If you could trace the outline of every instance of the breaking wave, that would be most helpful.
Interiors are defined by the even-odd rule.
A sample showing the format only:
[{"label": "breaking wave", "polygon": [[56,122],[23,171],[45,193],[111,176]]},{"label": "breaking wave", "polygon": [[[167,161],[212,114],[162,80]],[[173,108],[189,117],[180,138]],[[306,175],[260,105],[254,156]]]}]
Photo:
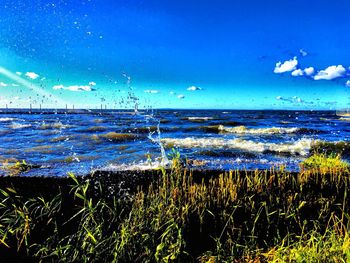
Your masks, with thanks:
[{"label": "breaking wave", "polygon": [[297,133],[299,134],[314,133],[318,132],[316,130],[312,130],[305,128],[294,128],[296,127],[288,128],[277,127],[265,128],[248,128],[245,126],[230,127],[226,127],[222,125],[218,125],[218,130],[221,132],[231,133],[242,134],[260,134],[262,135],[267,134],[265,135],[274,134],[293,134]]},{"label": "breaking wave", "polygon": [[16,120],[14,119],[16,118],[2,117],[4,118],[0,118],[0,122],[8,122]]},{"label": "breaking wave", "polygon": [[244,151],[251,152],[255,152],[262,153],[267,152],[296,155],[300,155],[305,156],[309,154],[311,147],[318,141],[310,139],[301,139],[291,143],[269,143],[257,142],[249,140],[237,139],[210,138],[201,138],[190,137],[186,138],[180,138],[176,139],[170,138],[166,138],[162,139],[162,143],[164,143],[166,147],[170,147],[195,148],[203,148],[226,149],[231,149]]},{"label": "breaking wave", "polygon": [[138,163],[126,164],[128,163],[118,164],[110,164],[102,168],[98,169],[98,170],[115,172],[113,171],[142,171],[158,169],[162,167],[167,167],[171,165],[171,161],[168,162],[170,163],[165,164],[160,161],[149,162],[145,161],[145,162],[142,161]]},{"label": "breaking wave", "polygon": [[31,127],[31,124],[14,123],[13,123],[10,125],[9,124],[9,128],[14,129],[20,129],[27,128]]}]

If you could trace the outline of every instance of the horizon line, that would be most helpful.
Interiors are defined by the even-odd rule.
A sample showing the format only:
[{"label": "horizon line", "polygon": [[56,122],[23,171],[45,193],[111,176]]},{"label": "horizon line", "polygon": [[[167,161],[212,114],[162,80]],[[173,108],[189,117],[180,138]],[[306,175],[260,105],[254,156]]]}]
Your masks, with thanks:
[{"label": "horizon line", "polygon": [[[206,110],[229,111],[235,111],[239,110],[250,111],[349,111],[349,109],[293,109],[285,109],[279,108],[281,109],[269,108],[258,109],[250,108],[230,108],[232,109],[226,108],[155,108],[149,109],[145,108],[143,109],[138,109],[138,111],[161,110],[200,110],[198,111]],[[32,111],[46,111],[44,110],[53,111],[58,111],[56,110],[65,111],[120,111],[131,111],[135,112],[135,109],[131,108],[67,108],[64,107],[60,108],[0,108],[0,113],[3,113],[7,111],[21,111],[25,110]]]}]

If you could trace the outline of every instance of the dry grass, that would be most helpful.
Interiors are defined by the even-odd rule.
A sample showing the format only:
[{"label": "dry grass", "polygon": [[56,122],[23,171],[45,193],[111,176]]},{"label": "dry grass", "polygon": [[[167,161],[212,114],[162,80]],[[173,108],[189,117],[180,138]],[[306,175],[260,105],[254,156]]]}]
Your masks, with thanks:
[{"label": "dry grass", "polygon": [[37,261],[54,262],[296,262],[348,262],[350,253],[349,228],[349,188],[350,178],[348,169],[321,169],[317,167],[297,173],[290,173],[282,169],[249,172],[235,171],[211,177],[197,176],[181,168],[178,154],[174,153],[173,166],[170,171],[162,170],[158,180],[150,184],[147,189],[140,189],[130,197],[104,197],[97,193],[103,192],[102,185],[91,180],[83,181],[70,174],[71,179],[74,184],[71,189],[73,201],[68,204],[73,213],[66,215],[61,194],[50,200],[39,197],[25,199],[13,188],[3,189],[0,208],[0,242],[5,250],[15,250]]}]

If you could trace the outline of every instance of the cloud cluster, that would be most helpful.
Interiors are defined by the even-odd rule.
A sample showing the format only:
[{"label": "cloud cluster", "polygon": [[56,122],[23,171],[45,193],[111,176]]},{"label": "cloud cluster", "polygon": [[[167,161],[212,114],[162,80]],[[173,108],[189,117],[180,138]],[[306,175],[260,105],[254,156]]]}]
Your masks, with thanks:
[{"label": "cloud cluster", "polygon": [[346,87],[350,88],[350,80],[348,80],[345,84]]},{"label": "cloud cluster", "polygon": [[5,83],[4,82],[0,82],[0,87],[6,87],[9,86]]},{"label": "cloud cluster", "polygon": [[[296,56],[292,59],[288,60],[284,62],[277,62],[274,71],[274,73],[278,74],[287,72],[291,72],[291,76],[295,77],[299,77],[303,76],[316,81],[321,80],[333,80],[339,78],[344,78],[350,76],[350,68],[346,69],[343,65],[333,65],[321,70],[316,71],[314,67],[308,67],[303,69],[299,67],[298,68],[299,62]],[[300,52],[302,56],[306,56],[308,53],[301,49]],[[346,86],[350,85],[350,83],[347,82]]]},{"label": "cloud cluster", "polygon": [[282,63],[281,61],[277,63],[276,64],[274,71],[274,73],[276,73],[278,74],[293,71],[295,70],[298,64],[298,62],[297,57],[293,57],[295,58],[286,61]]},{"label": "cloud cluster", "polygon": [[[25,75],[27,77],[34,80],[38,78],[40,76],[34,72],[26,72]],[[15,73],[20,73],[20,74],[16,74],[18,75],[22,75],[21,74],[22,73],[18,72]]]},{"label": "cloud cluster", "polygon": [[309,67],[304,69],[304,73],[308,76],[309,76],[313,75],[315,71],[314,67]]},{"label": "cloud cluster", "polygon": [[89,85],[76,85],[68,86],[60,85],[56,85],[52,87],[54,88],[52,89],[57,90],[65,90],[77,92],[85,91],[86,92],[94,91],[94,89]]},{"label": "cloud cluster", "polygon": [[294,69],[296,70],[292,71],[291,75],[296,77],[297,76],[303,76],[304,75],[304,71],[301,69]]},{"label": "cloud cluster", "polygon": [[281,96],[277,96],[276,99],[276,100],[285,101],[290,103],[297,104],[304,103],[304,99],[303,101],[300,97],[296,96],[290,97],[285,98]]},{"label": "cloud cluster", "polygon": [[302,76],[306,76],[310,77],[314,74],[315,70],[313,67],[307,67],[309,68],[302,69],[298,68],[300,69],[294,69],[296,70],[292,71],[291,75],[295,77]]},{"label": "cloud cluster", "polygon": [[184,99],[186,97],[182,94],[180,94],[176,97],[179,99]]},{"label": "cloud cluster", "polygon": [[332,80],[336,78],[345,77],[347,74],[347,70],[341,65],[337,65],[339,66],[330,66],[323,70],[318,71],[316,75],[314,77],[313,76],[314,80]]}]

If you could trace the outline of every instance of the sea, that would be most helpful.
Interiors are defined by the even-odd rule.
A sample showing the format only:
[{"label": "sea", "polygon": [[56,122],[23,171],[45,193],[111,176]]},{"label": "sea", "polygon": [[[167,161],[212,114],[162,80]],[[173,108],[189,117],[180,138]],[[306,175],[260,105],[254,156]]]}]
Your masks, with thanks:
[{"label": "sea", "polygon": [[184,166],[190,169],[250,170],[284,166],[287,170],[298,171],[300,162],[308,157],[313,146],[318,142],[331,142],[350,141],[350,120],[346,117],[338,116],[335,111],[289,111],[267,110],[143,110],[136,111],[120,110],[12,110],[0,110],[0,158],[1,164],[0,175],[7,174],[6,167],[11,164],[24,161],[36,168],[22,173],[21,176],[66,176],[69,171],[79,176],[88,174],[95,170],[106,170],[110,171],[154,169],[161,166],[168,166],[173,156],[179,153]]}]

